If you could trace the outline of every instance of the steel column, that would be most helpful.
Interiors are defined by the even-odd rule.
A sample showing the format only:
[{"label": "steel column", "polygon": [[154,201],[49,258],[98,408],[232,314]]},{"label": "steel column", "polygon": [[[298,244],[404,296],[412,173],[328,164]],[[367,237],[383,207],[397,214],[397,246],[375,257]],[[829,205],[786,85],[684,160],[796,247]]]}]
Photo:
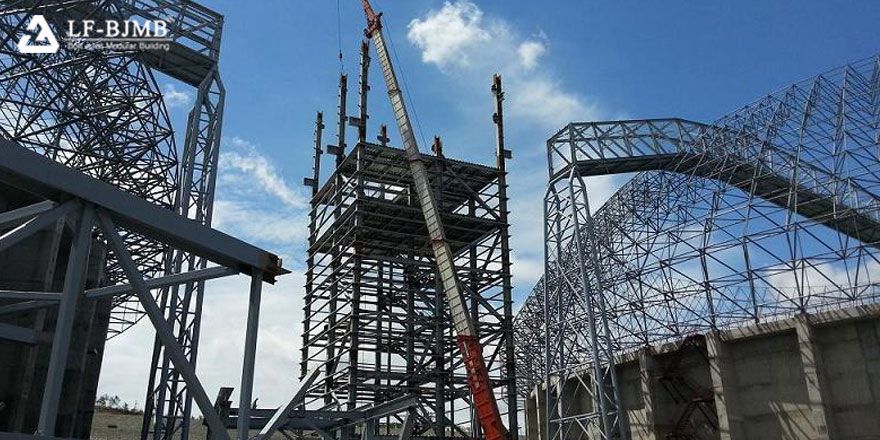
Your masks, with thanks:
[{"label": "steel column", "polygon": [[84,290],[86,269],[92,240],[92,230],[94,223],[94,208],[90,205],[85,205],[78,214],[78,225],[73,240],[65,276],[63,293],[60,300],[45,386],[44,388],[39,419],[36,434],[50,436],[54,435],[59,403],[68,355],[72,330],[78,301]]},{"label": "steel column", "polygon": [[240,393],[238,424],[238,440],[249,440],[250,418],[252,403],[252,395],[254,378],[260,308],[262,285],[262,271],[254,269],[251,278],[244,351],[244,358],[242,370]]}]

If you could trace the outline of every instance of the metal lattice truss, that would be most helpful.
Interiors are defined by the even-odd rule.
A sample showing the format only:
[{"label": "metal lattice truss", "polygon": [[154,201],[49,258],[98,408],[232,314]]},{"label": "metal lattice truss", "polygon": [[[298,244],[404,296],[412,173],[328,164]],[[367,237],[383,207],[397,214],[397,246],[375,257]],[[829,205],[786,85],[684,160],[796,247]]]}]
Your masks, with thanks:
[{"label": "metal lattice truss", "polygon": [[[21,54],[16,46],[32,16],[42,14],[55,29],[61,29],[66,20],[82,16],[117,16],[119,7],[112,2],[47,2],[9,1],[2,3],[0,53],[0,136],[109,183],[167,209],[174,209],[179,186],[178,159],[171,124],[158,87],[151,71],[129,53],[71,49],[63,44],[56,54]],[[123,232],[126,244],[137,250],[134,259],[147,275],[156,276],[165,271],[168,249],[136,235]],[[119,332],[128,326],[123,323],[135,321],[129,317],[130,297],[114,298],[116,320],[110,327]],[[122,270],[113,260],[109,265],[107,273],[110,282],[115,283],[122,277]]]},{"label": "metal lattice truss", "polygon": [[[55,0],[51,1],[9,0],[0,2],[0,88],[0,136],[112,184],[126,191],[207,226],[211,221],[225,93],[218,69],[223,16],[191,1],[171,0]],[[56,54],[21,54],[16,47],[31,17],[42,14],[58,36],[68,20],[93,19],[163,20],[168,27],[169,50],[121,51],[74,49],[63,43]],[[187,437],[191,402],[186,384],[156,337],[142,435],[156,438]],[[198,281],[154,291],[188,359],[194,364],[197,353],[204,282]],[[125,230],[120,231],[140,270],[148,277],[205,269],[207,260],[194,254],[177,250]],[[198,89],[195,104],[190,112],[182,155],[178,158],[171,123],[152,71],[158,71]],[[141,301],[133,295],[116,295],[110,323],[110,337],[120,334],[145,316]],[[123,270],[112,257],[106,270],[110,284],[123,279]]]},{"label": "metal lattice truss", "polygon": [[[561,438],[575,429],[609,438],[618,433],[614,355],[650,344],[708,330],[770,320],[813,310],[875,302],[880,294],[880,264],[877,247],[880,236],[880,58],[876,56],[790,86],[707,125],[677,119],[572,123],[548,140],[550,183],[545,200],[546,272],[515,319],[519,389],[527,393],[540,383],[547,395],[550,438]],[[639,172],[591,217],[588,205],[589,175]],[[570,414],[562,384],[575,376],[594,402],[591,412]]]}]

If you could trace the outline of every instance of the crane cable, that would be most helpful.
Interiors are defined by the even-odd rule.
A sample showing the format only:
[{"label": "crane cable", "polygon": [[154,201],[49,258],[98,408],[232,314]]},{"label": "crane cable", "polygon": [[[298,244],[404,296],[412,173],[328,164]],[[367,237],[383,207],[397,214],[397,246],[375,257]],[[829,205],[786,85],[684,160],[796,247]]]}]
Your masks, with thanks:
[{"label": "crane cable", "polygon": [[342,43],[341,9],[340,0],[336,0],[337,30],[338,57],[339,67],[339,74],[341,75],[344,71],[344,63]]}]

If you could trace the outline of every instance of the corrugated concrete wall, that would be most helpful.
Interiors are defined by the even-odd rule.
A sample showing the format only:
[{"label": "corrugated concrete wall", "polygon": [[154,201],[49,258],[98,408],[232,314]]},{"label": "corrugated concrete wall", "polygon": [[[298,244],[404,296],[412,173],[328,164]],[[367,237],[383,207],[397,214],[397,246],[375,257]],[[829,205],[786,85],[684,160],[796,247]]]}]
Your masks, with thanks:
[{"label": "corrugated concrete wall", "polygon": [[[759,440],[779,439],[794,440],[851,440],[880,439],[880,304],[831,311],[701,335],[627,354],[617,359],[624,427],[632,440],[680,439]],[[526,403],[526,437],[530,440],[546,440],[545,390],[535,388]],[[564,389],[567,415],[592,408],[585,391],[578,384],[589,384],[589,375],[568,377]],[[584,440],[598,437],[577,428],[566,429],[565,440]]]}]

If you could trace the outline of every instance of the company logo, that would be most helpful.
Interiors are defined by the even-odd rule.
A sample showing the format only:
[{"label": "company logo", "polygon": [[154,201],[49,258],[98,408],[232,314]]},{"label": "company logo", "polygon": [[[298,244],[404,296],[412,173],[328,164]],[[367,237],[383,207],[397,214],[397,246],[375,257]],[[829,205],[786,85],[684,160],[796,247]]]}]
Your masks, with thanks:
[{"label": "company logo", "polygon": [[39,54],[56,53],[59,49],[60,45],[55,35],[52,31],[43,15],[34,15],[29,22],[26,29],[37,35],[26,34],[22,36],[18,43],[18,48],[19,52],[27,54]]},{"label": "company logo", "polygon": [[131,50],[161,50],[168,51],[172,40],[169,36],[169,30],[166,22],[162,20],[72,20],[67,21],[66,31],[60,44],[58,39],[43,15],[33,15],[26,28],[28,32],[22,36],[18,43],[18,51],[25,54],[49,54],[58,52],[61,44],[71,49],[104,50],[126,51]]}]

